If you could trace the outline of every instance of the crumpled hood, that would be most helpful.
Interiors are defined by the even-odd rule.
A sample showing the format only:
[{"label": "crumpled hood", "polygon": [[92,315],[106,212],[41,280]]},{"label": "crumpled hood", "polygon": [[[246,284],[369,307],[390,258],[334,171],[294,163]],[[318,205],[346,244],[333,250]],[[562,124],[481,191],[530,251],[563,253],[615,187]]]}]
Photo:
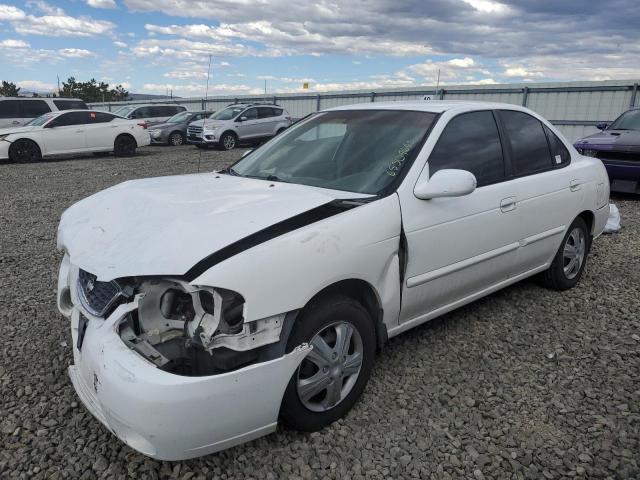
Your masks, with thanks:
[{"label": "crumpled hood", "polygon": [[4,128],[0,129],[0,135],[13,134],[28,132],[42,127],[28,126],[20,126],[18,127],[14,127]]},{"label": "crumpled hood", "polygon": [[640,131],[636,130],[605,130],[586,137],[577,141],[574,145],[577,148],[612,150],[621,150],[625,151],[634,150],[640,150]]},{"label": "crumpled hood", "polygon": [[127,276],[160,275],[183,275],[200,260],[230,244],[269,226],[337,199],[367,196],[305,186],[237,177],[224,174],[205,173],[128,181],[95,194],[75,204],[63,213],[58,231],[58,247],[67,251],[73,264],[96,275],[104,281]]}]

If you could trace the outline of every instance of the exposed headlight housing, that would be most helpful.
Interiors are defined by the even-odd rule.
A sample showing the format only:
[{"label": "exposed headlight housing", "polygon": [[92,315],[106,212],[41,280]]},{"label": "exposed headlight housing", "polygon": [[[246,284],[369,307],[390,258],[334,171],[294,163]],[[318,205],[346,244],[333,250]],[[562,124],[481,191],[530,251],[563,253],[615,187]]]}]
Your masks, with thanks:
[{"label": "exposed headlight housing", "polygon": [[597,154],[600,153],[596,150],[590,149],[586,149],[582,148],[581,150],[580,148],[580,153],[585,156],[593,157],[597,157]]}]

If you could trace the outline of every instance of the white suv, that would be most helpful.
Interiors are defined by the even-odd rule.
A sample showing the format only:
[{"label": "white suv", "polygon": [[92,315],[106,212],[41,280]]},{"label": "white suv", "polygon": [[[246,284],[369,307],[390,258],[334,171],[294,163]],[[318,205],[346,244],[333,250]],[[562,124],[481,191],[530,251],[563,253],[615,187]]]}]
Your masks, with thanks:
[{"label": "white suv", "polygon": [[207,148],[211,145],[219,145],[226,150],[230,150],[236,147],[240,142],[261,140],[270,138],[282,132],[293,123],[288,112],[280,106],[273,104],[233,104],[215,113],[207,119],[191,123],[187,130],[187,141],[201,148]]},{"label": "white suv", "polygon": [[85,102],[79,99],[67,98],[30,98],[0,97],[0,128],[12,127],[24,125],[28,123],[32,120],[46,113],[65,110],[78,109],[87,109]]}]

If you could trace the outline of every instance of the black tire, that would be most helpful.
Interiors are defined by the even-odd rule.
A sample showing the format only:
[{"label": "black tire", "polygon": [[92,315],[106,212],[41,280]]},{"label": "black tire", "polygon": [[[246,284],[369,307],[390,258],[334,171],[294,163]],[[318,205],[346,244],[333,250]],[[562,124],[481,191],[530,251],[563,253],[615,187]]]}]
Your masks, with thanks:
[{"label": "black tire", "polygon": [[42,158],[41,150],[37,144],[31,140],[27,139],[19,139],[12,143],[9,149],[9,159],[13,162],[18,163],[37,162],[41,160]]},{"label": "black tire", "polygon": [[236,135],[232,132],[225,132],[220,138],[219,142],[222,149],[227,150],[231,150],[235,148],[238,144],[238,139]]},{"label": "black tire", "polygon": [[[541,283],[548,288],[560,291],[566,290],[574,287],[579,281],[586,265],[588,254],[590,250],[592,239],[585,220],[581,217],[577,217],[568,229],[550,267],[544,272],[540,276]],[[567,273],[571,259],[565,255],[565,247],[570,251],[566,254],[571,254],[572,249],[576,243],[576,231],[584,240],[583,253],[579,265],[575,266]],[[581,258],[578,252],[575,258]]]},{"label": "black tire", "polygon": [[[298,391],[298,376],[304,377],[303,370],[309,367],[309,354],[295,371],[285,391],[280,413],[283,421],[288,427],[302,431],[316,431],[325,427],[343,416],[351,409],[363,392],[370,376],[374,361],[376,348],[374,325],[368,313],[360,303],[346,296],[336,295],[321,300],[305,309],[297,320],[288,341],[288,351],[303,343],[310,343],[318,333],[337,324],[347,324],[357,331],[360,339],[359,347],[362,352],[362,360],[355,381],[342,399],[338,403],[324,411],[313,411],[303,404]],[[339,377],[340,388],[345,388],[350,377]],[[325,344],[334,349],[333,358],[336,358],[337,338],[334,345],[329,341]],[[320,401],[329,394],[328,390],[319,392]],[[351,337],[352,346],[347,348],[355,348],[355,331]],[[333,371],[333,366],[324,370]],[[340,357],[334,361],[339,362]],[[320,373],[319,368],[316,373]]]},{"label": "black tire", "polygon": [[173,146],[181,146],[185,143],[185,139],[183,134],[180,132],[176,131],[171,133],[168,138],[168,145]]},{"label": "black tire", "polygon": [[127,157],[135,155],[137,147],[137,144],[134,138],[129,135],[121,135],[116,138],[114,145],[114,155],[117,157]]}]

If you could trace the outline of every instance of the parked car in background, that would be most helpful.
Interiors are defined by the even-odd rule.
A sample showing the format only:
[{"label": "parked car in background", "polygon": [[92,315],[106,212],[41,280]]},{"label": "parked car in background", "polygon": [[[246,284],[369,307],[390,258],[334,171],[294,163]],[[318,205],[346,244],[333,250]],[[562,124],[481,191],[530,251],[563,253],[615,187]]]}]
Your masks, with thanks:
[{"label": "parked car in background", "polygon": [[27,124],[32,120],[46,113],[74,109],[87,109],[85,102],[79,99],[65,98],[31,98],[9,97],[0,97],[0,128],[19,126]]},{"label": "parked car in background", "polygon": [[186,111],[186,107],[172,104],[147,104],[145,105],[132,105],[124,106],[116,110],[112,113],[126,118],[143,121],[150,125],[162,123],[178,113]]},{"label": "parked car in background", "polygon": [[149,130],[152,144],[158,144],[178,146],[186,143],[187,127],[191,122],[202,120],[212,112],[197,111],[199,112],[185,111],[173,116],[163,123],[153,125]]},{"label": "parked car in background", "polygon": [[574,145],[579,152],[584,155],[598,158],[602,161],[608,173],[612,191],[640,194],[640,108],[634,108],[623,113],[609,125],[601,122],[597,127],[602,131],[576,141]]},{"label": "parked car in background", "polygon": [[207,148],[212,145],[220,146],[226,150],[230,150],[236,147],[240,143],[261,141],[273,137],[288,128],[292,123],[289,113],[280,106],[273,104],[234,104],[213,114],[206,120],[192,123],[187,130],[187,141],[201,148]]},{"label": "parked car in background", "polygon": [[[74,365],[69,366],[70,378],[83,405],[125,443],[146,455],[165,460],[185,459],[221,450],[275,431],[279,417],[290,427],[304,431],[319,430],[345,415],[362,394],[371,373],[376,351],[387,339],[520,280],[539,273],[545,286],[561,291],[574,287],[582,276],[592,241],[602,233],[608,216],[608,182],[602,162],[580,155],[549,122],[526,108],[508,104],[470,102],[414,101],[358,104],[315,113],[220,172],[127,181],[73,204],[61,217],[56,245],[64,253],[58,277],[58,309],[70,319]],[[230,107],[229,120],[239,117],[248,107]]]},{"label": "parked car in background", "polygon": [[149,145],[150,141],[146,123],[123,118],[108,112],[85,110],[71,110],[47,113],[33,120],[25,126],[19,127],[0,129],[0,159],[8,159],[15,162],[37,161],[49,155],[90,152],[114,152],[116,156],[132,156],[138,147]]}]

